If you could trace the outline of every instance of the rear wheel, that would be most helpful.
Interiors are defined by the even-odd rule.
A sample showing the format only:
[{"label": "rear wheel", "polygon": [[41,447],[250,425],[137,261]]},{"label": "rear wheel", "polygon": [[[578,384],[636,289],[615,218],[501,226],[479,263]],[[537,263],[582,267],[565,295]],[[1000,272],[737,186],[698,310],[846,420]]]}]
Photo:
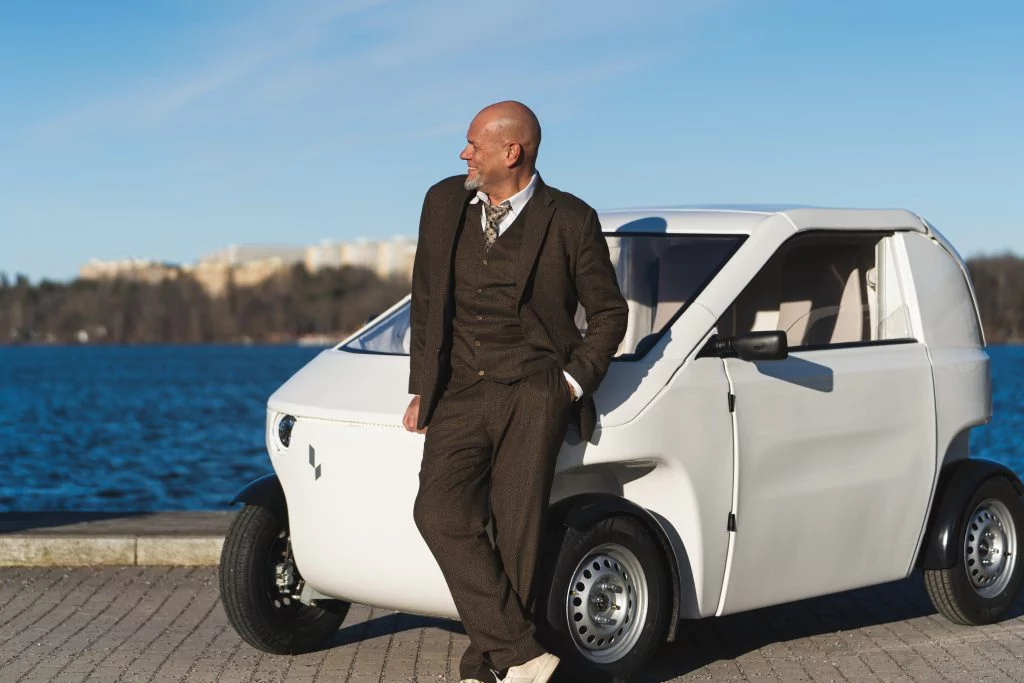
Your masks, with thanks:
[{"label": "rear wheel", "polygon": [[1024,529],[1024,504],[1012,484],[1004,477],[993,477],[982,484],[967,504],[958,527],[958,561],[953,568],[924,571],[925,587],[936,609],[951,622],[968,625],[977,625],[995,622],[1004,617],[1019,593],[1024,568],[1019,560],[1020,534]]},{"label": "rear wheel", "polygon": [[304,584],[292,555],[288,531],[266,507],[247,504],[237,515],[229,530],[222,550],[220,566],[220,593],[229,622],[244,640],[257,649],[273,654],[297,654],[317,650],[337,631],[348,609],[348,603],[331,600],[331,611],[302,603],[299,598]]},{"label": "rear wheel", "polygon": [[643,670],[665,639],[668,625],[670,593],[666,565],[657,541],[639,520],[625,515],[602,520],[583,530],[566,529],[553,543],[558,554],[549,571],[550,587],[542,613],[547,616],[542,633],[555,644],[554,650],[563,658],[564,668],[575,674],[579,680],[626,680]]}]

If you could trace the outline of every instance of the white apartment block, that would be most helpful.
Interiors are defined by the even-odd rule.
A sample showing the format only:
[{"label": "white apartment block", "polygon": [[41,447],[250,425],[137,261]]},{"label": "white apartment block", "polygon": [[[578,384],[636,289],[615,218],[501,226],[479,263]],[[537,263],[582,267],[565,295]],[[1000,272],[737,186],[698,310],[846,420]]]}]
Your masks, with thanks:
[{"label": "white apartment block", "polygon": [[398,236],[385,241],[374,241],[363,238],[350,242],[325,241],[318,245],[307,247],[305,261],[307,269],[313,272],[325,267],[338,267],[347,265],[363,267],[373,271],[382,278],[397,277],[411,280],[413,259],[416,247],[416,239]]}]

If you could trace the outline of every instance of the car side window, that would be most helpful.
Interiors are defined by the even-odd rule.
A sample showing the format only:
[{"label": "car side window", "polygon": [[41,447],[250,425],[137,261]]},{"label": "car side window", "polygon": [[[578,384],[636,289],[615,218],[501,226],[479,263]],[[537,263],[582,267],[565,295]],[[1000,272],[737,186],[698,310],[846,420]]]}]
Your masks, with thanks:
[{"label": "car side window", "polygon": [[[608,234],[609,253],[621,291],[628,305],[627,330],[616,354],[618,360],[635,360],[643,357],[687,306],[696,298],[707,284],[742,244],[742,236],[733,235],[661,234]],[[576,316],[576,323],[582,335],[586,333],[585,311],[579,306]]]},{"label": "car side window", "polygon": [[818,233],[798,236],[785,244],[753,279],[719,321],[720,334],[731,336],[751,332],[776,330],[786,332],[789,347],[794,350],[824,348],[833,346],[907,340],[912,337],[907,306],[900,280],[891,238],[881,234],[833,234]]}]

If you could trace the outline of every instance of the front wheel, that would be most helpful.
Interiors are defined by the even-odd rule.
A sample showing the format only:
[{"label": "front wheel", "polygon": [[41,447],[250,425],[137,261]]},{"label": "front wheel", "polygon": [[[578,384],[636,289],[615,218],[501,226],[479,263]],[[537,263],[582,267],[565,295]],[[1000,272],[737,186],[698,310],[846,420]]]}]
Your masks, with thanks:
[{"label": "front wheel", "polygon": [[555,540],[558,554],[549,571],[550,586],[542,612],[546,617],[543,632],[554,641],[566,667],[583,680],[628,680],[646,666],[666,637],[670,612],[670,592],[666,564],[657,541],[639,520],[625,515],[602,520],[583,530],[565,529]]},{"label": "front wheel", "polygon": [[993,477],[982,484],[969,501],[959,524],[957,564],[952,568],[924,571],[925,586],[932,603],[942,615],[952,622],[967,625],[978,625],[992,623],[1002,618],[1011,607],[1021,587],[1023,566],[1018,556],[1021,550],[1020,535],[1024,528],[1024,504],[1011,482],[1002,477]]},{"label": "front wheel", "polygon": [[229,622],[244,640],[257,649],[274,654],[300,654],[318,649],[338,630],[349,604],[333,600],[331,611],[302,603],[299,599],[303,584],[291,552],[290,539],[287,528],[267,509],[258,505],[246,505],[237,515],[228,531],[222,551],[220,565],[220,593]]}]

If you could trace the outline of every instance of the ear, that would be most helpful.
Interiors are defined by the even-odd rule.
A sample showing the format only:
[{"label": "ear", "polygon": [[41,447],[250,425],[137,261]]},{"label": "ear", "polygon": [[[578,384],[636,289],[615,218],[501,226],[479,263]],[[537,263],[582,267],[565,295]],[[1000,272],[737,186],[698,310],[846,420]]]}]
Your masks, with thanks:
[{"label": "ear", "polygon": [[513,142],[508,145],[506,153],[506,165],[508,168],[512,168],[520,163],[522,156],[522,148],[520,144],[515,142]]}]

